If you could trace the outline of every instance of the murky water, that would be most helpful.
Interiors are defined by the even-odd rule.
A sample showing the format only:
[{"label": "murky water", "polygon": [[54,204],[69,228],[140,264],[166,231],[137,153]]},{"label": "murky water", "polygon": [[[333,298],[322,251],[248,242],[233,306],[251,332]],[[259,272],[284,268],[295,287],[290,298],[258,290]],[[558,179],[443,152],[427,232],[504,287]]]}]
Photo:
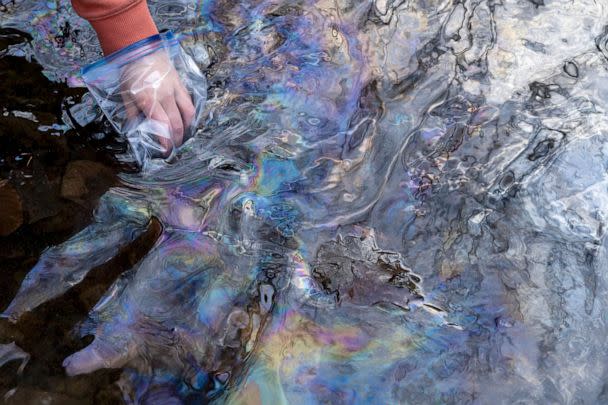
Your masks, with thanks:
[{"label": "murky water", "polygon": [[[107,376],[97,384],[117,384],[126,403],[428,403],[603,403],[608,401],[606,364],[607,252],[606,240],[608,147],[604,140],[608,125],[608,4],[598,0],[460,1],[260,1],[150,2],[160,27],[188,33],[188,46],[206,71],[210,85],[206,119],[202,131],[183,148],[179,161],[142,173],[124,170],[119,183],[102,196],[90,225],[43,252],[5,313],[13,322],[33,315],[50,300],[61,309],[63,295],[82,284],[91,270],[106,263],[157,224],[156,239],[132,268],[106,284],[88,317],[76,319],[72,333],[95,340],[62,363],[68,374],[87,374],[103,368],[120,368],[114,379]],[[37,60],[48,79],[78,86],[76,67],[99,56],[93,33],[63,2],[15,2],[2,5],[1,26],[29,33],[32,41],[14,41],[2,54]],[[97,119],[87,96],[64,105],[66,121],[54,123],[58,135]],[[0,364],[36,361],[16,345],[0,345]],[[18,398],[30,371],[26,363],[4,399]],[[5,111],[5,115],[26,115],[37,111]],[[53,392],[57,389],[40,385],[35,392]]]}]

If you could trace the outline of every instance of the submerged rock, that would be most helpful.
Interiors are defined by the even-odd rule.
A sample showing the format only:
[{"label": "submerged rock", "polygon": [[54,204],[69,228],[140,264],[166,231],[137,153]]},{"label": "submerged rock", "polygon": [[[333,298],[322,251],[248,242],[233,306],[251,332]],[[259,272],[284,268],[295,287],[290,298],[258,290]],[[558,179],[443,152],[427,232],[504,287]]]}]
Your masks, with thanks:
[{"label": "submerged rock", "polygon": [[83,203],[87,200],[90,201],[95,194],[98,198],[115,179],[112,170],[97,162],[82,160],[69,162],[62,180],[61,189],[61,197],[71,200],[78,203]]},{"label": "submerged rock", "polygon": [[6,180],[0,181],[0,182],[0,236],[5,236],[9,235],[20,227],[23,222],[23,209],[21,199],[15,188]]},{"label": "submerged rock", "polygon": [[373,305],[386,301],[398,306],[406,308],[410,302],[422,300],[422,293],[419,284],[421,280],[419,276],[415,275],[403,262],[401,255],[395,252],[385,251],[378,248],[373,232],[369,231],[360,236],[348,235],[326,243],[318,249],[316,261],[313,265],[313,276],[328,294],[334,294],[338,303],[345,300],[358,304]]}]

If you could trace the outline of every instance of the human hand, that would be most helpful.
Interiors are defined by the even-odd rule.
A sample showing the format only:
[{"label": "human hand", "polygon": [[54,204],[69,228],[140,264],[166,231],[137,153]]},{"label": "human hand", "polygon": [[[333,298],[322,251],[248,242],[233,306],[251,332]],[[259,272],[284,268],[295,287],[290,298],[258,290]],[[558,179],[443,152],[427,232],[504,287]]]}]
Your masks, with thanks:
[{"label": "human hand", "polygon": [[184,133],[192,123],[195,116],[195,109],[192,99],[167,55],[162,49],[127,65],[122,72],[122,96],[127,115],[130,120],[137,119],[142,113],[145,118],[137,127],[144,137],[147,133],[158,142],[160,151],[164,157],[168,156],[173,148],[181,145],[184,139]]}]

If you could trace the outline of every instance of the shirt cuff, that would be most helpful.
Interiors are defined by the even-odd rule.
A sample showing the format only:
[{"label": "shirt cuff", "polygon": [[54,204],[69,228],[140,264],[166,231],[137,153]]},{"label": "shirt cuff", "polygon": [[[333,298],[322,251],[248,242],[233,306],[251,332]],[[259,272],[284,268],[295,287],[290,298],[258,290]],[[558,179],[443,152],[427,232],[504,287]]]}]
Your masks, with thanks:
[{"label": "shirt cuff", "polygon": [[96,19],[90,22],[97,34],[104,54],[108,55],[129,45],[142,39],[158,34],[158,30],[148,8],[146,1],[139,1],[132,6],[121,12],[102,19]]}]

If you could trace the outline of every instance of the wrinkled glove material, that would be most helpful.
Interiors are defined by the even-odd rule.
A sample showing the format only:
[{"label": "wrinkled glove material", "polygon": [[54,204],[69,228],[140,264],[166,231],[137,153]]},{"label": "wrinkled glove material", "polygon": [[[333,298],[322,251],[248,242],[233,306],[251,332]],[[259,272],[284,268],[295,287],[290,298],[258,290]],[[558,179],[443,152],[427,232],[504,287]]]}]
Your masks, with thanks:
[{"label": "wrinkled glove material", "polygon": [[118,133],[127,139],[134,159],[140,167],[145,167],[152,159],[161,158],[169,160],[175,157],[181,144],[193,136],[200,122],[207,96],[207,83],[204,75],[193,59],[182,47],[177,36],[169,31],[139,41],[84,67],[81,72],[84,83],[96,100],[103,113]]}]

